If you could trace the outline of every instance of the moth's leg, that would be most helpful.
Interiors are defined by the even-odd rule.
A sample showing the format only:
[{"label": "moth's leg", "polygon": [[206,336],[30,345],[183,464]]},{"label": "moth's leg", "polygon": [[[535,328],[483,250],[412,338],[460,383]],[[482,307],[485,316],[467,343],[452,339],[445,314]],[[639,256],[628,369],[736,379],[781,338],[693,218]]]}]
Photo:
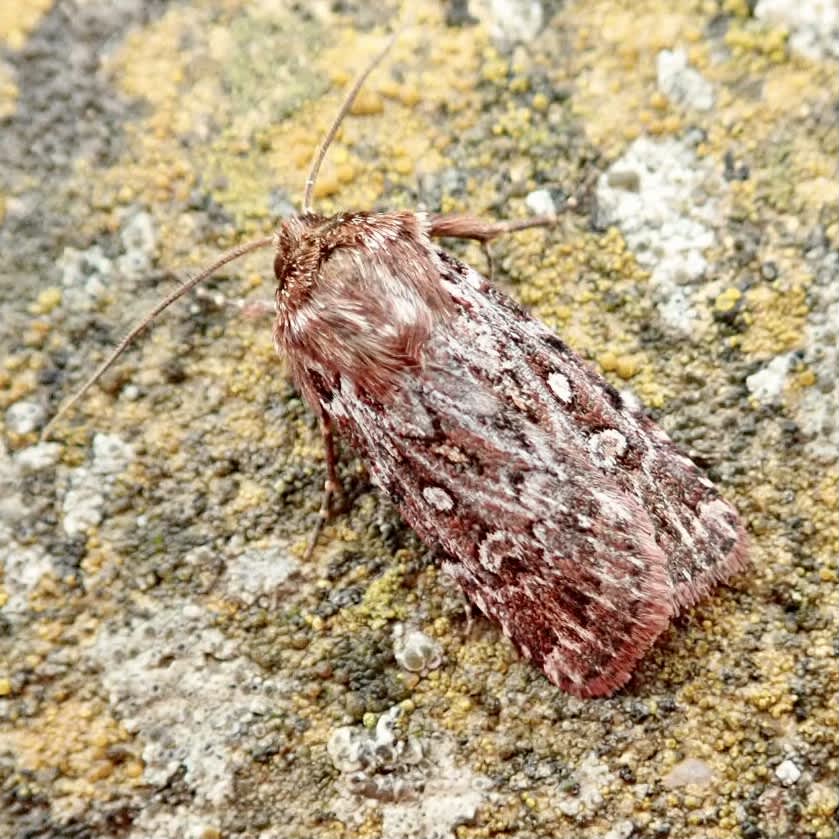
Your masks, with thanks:
[{"label": "moth's leg", "polygon": [[491,283],[494,281],[494,261],[492,252],[489,241],[482,241],[481,244],[487,264],[488,279]]},{"label": "moth's leg", "polygon": [[274,302],[270,300],[259,300],[247,301],[241,298],[230,298],[217,291],[210,290],[202,286],[198,286],[192,291],[198,299],[206,300],[220,308],[226,307],[235,309],[246,317],[255,319],[269,316],[273,318],[276,313],[276,307]]},{"label": "moth's leg", "polygon": [[324,485],[324,490],[317,523],[311,535],[304,557],[306,559],[311,557],[324,526],[331,518],[333,514],[333,499],[338,499],[340,504],[343,495],[341,483],[337,471],[337,456],[331,418],[321,409],[320,416],[320,428],[324,444],[327,475]]},{"label": "moth's leg", "polygon": [[476,611],[474,606],[464,593],[464,611],[466,624],[465,627],[465,637],[470,637],[475,626],[476,618]]},{"label": "moth's leg", "polygon": [[429,234],[433,237],[464,238],[480,242],[488,263],[488,279],[493,282],[494,263],[489,243],[498,236],[536,227],[548,227],[556,224],[556,216],[536,216],[519,220],[496,222],[490,222],[472,216],[455,214],[449,215],[431,216]]},{"label": "moth's leg", "polygon": [[430,220],[429,235],[433,237],[441,237],[470,239],[485,243],[502,235],[536,227],[549,227],[557,224],[557,216],[535,216],[518,220],[491,222],[473,216],[457,214],[432,216]]},{"label": "moth's leg", "polygon": [[463,578],[463,574],[458,572],[463,568],[458,561],[454,560],[441,548],[436,548],[433,552],[434,562],[453,582],[461,604],[465,621],[464,637],[469,637],[472,633],[475,626],[475,618],[483,613],[476,609],[467,592],[466,584]]}]

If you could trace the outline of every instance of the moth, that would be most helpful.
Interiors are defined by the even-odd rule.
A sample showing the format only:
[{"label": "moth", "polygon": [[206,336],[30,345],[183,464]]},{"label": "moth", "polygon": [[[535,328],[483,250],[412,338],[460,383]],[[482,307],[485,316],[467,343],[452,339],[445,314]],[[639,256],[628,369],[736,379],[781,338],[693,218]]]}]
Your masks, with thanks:
[{"label": "moth", "polygon": [[626,683],[638,661],[677,614],[745,566],[747,541],[736,511],[664,431],[592,369],[556,335],[475,270],[437,246],[435,238],[456,237],[485,242],[526,227],[551,225],[552,217],[493,223],[465,215],[435,216],[420,212],[346,212],[327,217],[312,211],[313,190],[324,155],[362,85],[391,44],[357,78],[317,152],[306,185],[302,214],[282,222],[274,234],[236,247],[163,299],[128,335],[50,424],[67,411],[163,309],[228,263],[251,251],[273,247],[276,282],[273,341],[322,427],[328,473],[320,522],[328,517],[339,490],[334,435],[345,438],[366,463],[372,480],[391,500],[469,598],[558,687],[580,697],[607,696]]}]

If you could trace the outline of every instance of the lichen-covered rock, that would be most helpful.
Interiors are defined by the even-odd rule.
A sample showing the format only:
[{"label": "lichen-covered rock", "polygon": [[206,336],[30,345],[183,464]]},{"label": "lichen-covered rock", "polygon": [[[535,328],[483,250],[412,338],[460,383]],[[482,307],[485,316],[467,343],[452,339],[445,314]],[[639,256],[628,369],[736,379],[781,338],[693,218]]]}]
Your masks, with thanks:
[{"label": "lichen-covered rock", "polygon": [[[549,836],[569,839],[640,836],[821,839],[834,836],[836,815],[837,415],[837,253],[835,4],[818,1],[696,4],[595,2],[358,4],[74,2],[9,3],[0,16],[0,172],[0,808],[0,835],[4,837],[214,837]],[[315,198],[318,210],[418,207],[517,219],[553,204],[559,224],[492,243],[493,276],[631,399],[638,398],[737,505],[750,533],[752,569],[669,630],[622,691],[607,700],[582,701],[560,694],[480,616],[465,616],[463,600],[344,449],[338,467],[350,504],[325,527],[313,556],[303,557],[323,489],[324,462],[317,428],[274,354],[268,321],[224,302],[272,300],[271,257],[256,254],[220,273],[207,296],[185,299],[166,313],[43,444],[37,434],[62,400],[87,377],[134,319],[224,248],[269,233],[276,219],[298,207],[309,161],[354,73],[381,47],[388,26],[402,33],[329,152]],[[488,263],[479,247],[445,243],[482,272]]]}]

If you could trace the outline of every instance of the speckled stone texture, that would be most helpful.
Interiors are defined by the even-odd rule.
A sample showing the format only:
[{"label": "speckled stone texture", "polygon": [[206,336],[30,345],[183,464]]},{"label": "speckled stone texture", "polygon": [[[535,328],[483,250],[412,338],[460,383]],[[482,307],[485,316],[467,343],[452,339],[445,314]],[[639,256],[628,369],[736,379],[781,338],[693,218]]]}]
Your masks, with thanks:
[{"label": "speckled stone texture", "polygon": [[[306,837],[560,837],[564,839],[834,839],[837,807],[836,630],[837,600],[837,145],[837,4],[823,0],[663,2],[496,0],[324,4],[38,0],[0,10],[0,837],[183,839]],[[43,444],[37,432],[141,312],[223,248],[263,234],[299,205],[308,162],[349,80],[399,24],[403,35],[358,100],[325,165],[316,198],[319,211],[409,207],[516,218],[551,204],[564,211],[555,230],[525,232],[494,247],[496,279],[622,389],[634,393],[740,509],[751,539],[752,569],[678,620],[614,698],[584,702],[559,692],[483,619],[468,620],[462,598],[345,450],[340,470],[353,504],[326,529],[312,559],[302,557],[320,500],[324,460],[317,429],[273,352],[268,321],[192,296],[167,314]],[[271,258],[263,252],[234,265],[207,287],[235,298],[271,299]],[[483,271],[481,249],[455,244],[451,249]]]}]

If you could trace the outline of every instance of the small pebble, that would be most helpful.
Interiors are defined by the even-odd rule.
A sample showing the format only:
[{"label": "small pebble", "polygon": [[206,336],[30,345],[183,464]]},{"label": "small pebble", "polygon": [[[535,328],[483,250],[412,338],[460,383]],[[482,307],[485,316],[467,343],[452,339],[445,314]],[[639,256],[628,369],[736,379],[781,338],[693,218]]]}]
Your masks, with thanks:
[{"label": "small pebble", "polygon": [[801,771],[792,760],[786,759],[777,766],[775,770],[775,774],[779,781],[786,786],[790,786],[796,783],[799,779],[801,775]]},{"label": "small pebble", "polygon": [[529,210],[535,215],[555,215],[556,211],[556,207],[550,192],[546,189],[540,189],[529,193],[525,199],[525,203]]},{"label": "small pebble", "polygon": [[42,406],[37,403],[29,401],[20,401],[13,404],[7,409],[5,419],[7,429],[11,432],[17,434],[26,434],[36,430],[45,422],[45,412]]}]

